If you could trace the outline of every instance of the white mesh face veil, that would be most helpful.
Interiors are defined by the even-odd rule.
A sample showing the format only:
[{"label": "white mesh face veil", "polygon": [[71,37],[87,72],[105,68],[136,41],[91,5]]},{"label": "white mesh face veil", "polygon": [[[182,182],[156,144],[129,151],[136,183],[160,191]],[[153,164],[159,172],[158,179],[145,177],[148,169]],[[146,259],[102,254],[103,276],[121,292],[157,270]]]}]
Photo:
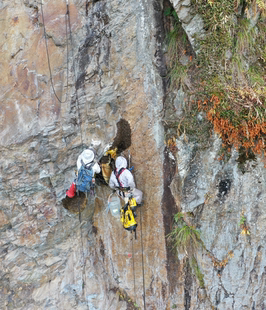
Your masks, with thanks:
[{"label": "white mesh face veil", "polygon": [[117,158],[115,162],[116,167],[119,171],[121,168],[127,168],[127,161],[124,157],[120,156],[118,157]]}]

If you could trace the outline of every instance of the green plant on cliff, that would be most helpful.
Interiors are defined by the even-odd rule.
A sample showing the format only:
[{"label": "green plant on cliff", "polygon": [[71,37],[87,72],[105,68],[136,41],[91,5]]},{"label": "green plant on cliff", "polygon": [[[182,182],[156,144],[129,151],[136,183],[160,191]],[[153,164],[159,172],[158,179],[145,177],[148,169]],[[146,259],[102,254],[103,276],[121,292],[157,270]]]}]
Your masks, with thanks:
[{"label": "green plant on cliff", "polygon": [[240,226],[245,224],[246,222],[246,217],[243,215],[242,214],[239,224]]},{"label": "green plant on cliff", "polygon": [[182,213],[179,213],[175,214],[174,219],[175,224],[173,230],[169,233],[167,237],[171,244],[172,244],[172,248],[177,252],[184,253],[188,256],[189,256],[193,255],[202,244],[202,242],[200,238],[200,232],[193,226],[188,225],[184,220],[184,216]]},{"label": "green plant on cliff", "polygon": [[[181,86],[185,88],[188,82],[188,76],[189,72],[194,64],[192,60],[193,58],[191,54],[191,48],[185,32],[182,27],[182,25],[178,18],[177,14],[173,8],[167,8],[163,14],[172,18],[171,28],[167,35],[167,44],[168,46],[167,51],[167,55],[169,63],[169,75],[171,82],[171,88],[178,88]],[[183,57],[183,62],[178,61]]]},{"label": "green plant on cliff", "polygon": [[204,280],[204,276],[200,269],[200,268],[197,261],[195,257],[193,255],[191,262],[191,266],[195,275],[197,278],[199,282],[200,288],[204,288],[205,286]]},{"label": "green plant on cliff", "polygon": [[[208,0],[196,0],[194,5],[203,18],[206,32],[204,39],[200,40],[200,50],[198,55],[199,77],[197,83],[197,104],[200,109],[205,112],[208,120],[212,123],[214,130],[223,140],[223,147],[229,152],[234,145],[237,149],[244,148],[246,152],[252,152],[256,154],[266,154],[266,124],[265,120],[266,104],[266,89],[265,85],[266,75],[265,67],[266,57],[265,39],[266,33],[265,20],[262,16],[265,12],[265,8],[260,1],[240,1],[226,0],[222,1]],[[251,13],[258,13],[260,9],[261,16],[255,27],[250,21]]]},{"label": "green plant on cliff", "polygon": [[200,233],[193,225],[189,225],[185,222],[183,213],[180,212],[174,215],[174,227],[172,231],[166,236],[171,245],[173,250],[177,253],[184,254],[187,258],[191,268],[199,281],[200,287],[204,287],[204,277],[199,268],[195,255],[199,248],[203,246],[203,243],[200,237]]},{"label": "green plant on cliff", "polygon": [[244,215],[243,213],[241,216],[241,218],[239,224],[239,225],[241,229],[241,234],[244,235],[250,235],[250,232],[249,227],[247,223],[247,219]]}]

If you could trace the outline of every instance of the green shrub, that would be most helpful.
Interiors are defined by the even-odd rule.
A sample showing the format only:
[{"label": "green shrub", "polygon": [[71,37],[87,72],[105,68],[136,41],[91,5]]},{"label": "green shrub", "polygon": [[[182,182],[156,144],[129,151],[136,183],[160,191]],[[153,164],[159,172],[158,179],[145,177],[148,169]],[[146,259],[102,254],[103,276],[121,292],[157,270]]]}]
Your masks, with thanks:
[{"label": "green shrub", "polygon": [[189,264],[194,274],[198,280],[201,288],[204,288],[204,276],[201,272],[197,262],[195,254],[199,248],[203,247],[203,243],[200,237],[200,231],[196,230],[194,226],[188,225],[184,220],[184,214],[180,212],[176,214],[175,213],[174,218],[175,226],[172,231],[172,232],[167,235],[167,237],[171,244],[174,251],[178,254],[178,253],[185,254],[187,258]]}]

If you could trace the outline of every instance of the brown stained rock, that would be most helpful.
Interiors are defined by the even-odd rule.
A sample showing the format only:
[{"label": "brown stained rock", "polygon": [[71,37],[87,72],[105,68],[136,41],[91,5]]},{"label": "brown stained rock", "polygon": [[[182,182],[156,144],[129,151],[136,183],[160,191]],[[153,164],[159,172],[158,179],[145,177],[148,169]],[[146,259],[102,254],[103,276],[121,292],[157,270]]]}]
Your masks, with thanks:
[{"label": "brown stained rock", "polygon": [[17,245],[18,246],[25,246],[30,247],[40,243],[40,237],[38,233],[36,225],[35,225],[31,223],[26,223],[20,227],[19,232],[18,238],[16,242],[13,243]]},{"label": "brown stained rock", "polygon": [[88,200],[86,197],[86,195],[84,193],[80,192],[79,195],[77,195],[72,198],[67,197],[62,200],[63,207],[69,211],[70,212],[75,214],[79,214],[79,212],[82,212],[86,207]]},{"label": "brown stained rock", "polygon": [[17,66],[17,76],[18,82],[17,82],[19,90],[23,95],[29,98],[33,98],[36,97],[37,90],[36,87],[35,81],[36,75],[31,72],[29,72],[29,69],[22,64],[21,64]]},{"label": "brown stained rock", "polygon": [[118,154],[125,150],[129,148],[131,144],[131,129],[129,124],[125,119],[121,119],[117,124],[117,133],[113,143],[111,147],[113,149],[117,148],[117,152]]},{"label": "brown stained rock", "polygon": [[[155,269],[159,269],[160,279],[156,277],[157,284],[154,288],[153,294],[147,296],[152,308],[158,301],[154,300],[154,295],[159,294],[159,298],[167,300],[168,296],[167,287],[165,293],[162,294],[163,281],[167,283],[167,274],[164,262],[166,261],[165,244],[164,229],[162,225],[161,200],[161,196],[160,189],[162,185],[160,158],[162,152],[157,149],[153,134],[154,127],[157,121],[152,118],[152,110],[150,110],[149,102],[143,88],[143,81],[131,79],[130,76],[124,77],[122,72],[121,76],[117,77],[116,82],[123,88],[130,89],[125,98],[125,103],[122,104],[123,118],[129,122],[132,132],[130,149],[132,157],[132,164],[135,168],[134,173],[137,187],[144,192],[144,204],[142,207],[142,228],[144,251],[144,278],[146,285],[145,290],[150,286]],[[110,257],[117,268],[117,275],[122,287],[130,287],[129,294],[132,299],[134,294],[132,257],[127,256],[132,253],[132,234],[124,230],[120,222],[112,218],[109,213],[108,219],[99,207],[95,209],[94,223],[98,229],[98,233],[101,237]],[[140,211],[138,210],[138,215],[137,220],[139,224],[137,231],[137,240],[134,241],[134,250],[135,276],[137,296],[137,304],[144,306],[141,296],[143,294],[142,255],[140,229]],[[112,268],[111,261],[107,257],[105,263],[111,273]],[[127,62],[123,64],[130,67],[130,63]],[[127,150],[123,153],[127,156]]]},{"label": "brown stained rock", "polygon": [[[27,138],[33,131],[33,121],[37,118],[42,128],[59,116],[60,112],[60,106],[54,97],[43,95],[47,90],[49,94],[52,86],[49,82],[49,74],[45,44],[43,33],[43,28],[36,28],[31,22],[30,12],[24,10],[23,6],[14,6],[11,11],[10,4],[0,11],[1,23],[1,41],[4,44],[1,50],[0,76],[1,84],[1,104],[2,119],[1,124],[5,130],[2,130],[0,136],[1,143],[9,143],[15,140],[16,136]],[[56,91],[58,96],[64,98],[65,90],[64,86],[66,75],[65,65],[66,59],[66,54],[49,39],[48,46],[52,73]],[[64,23],[64,19],[62,24],[60,20],[56,24],[50,25],[55,33],[65,32]],[[76,10],[71,3],[70,8],[74,24],[73,31],[79,24]],[[59,13],[65,14],[65,2],[61,1],[61,10],[59,5]],[[56,9],[54,13],[57,16],[58,12]],[[11,19],[12,26],[9,25]]]},{"label": "brown stained rock", "polygon": [[[52,36],[53,41],[58,45],[66,44],[66,36],[65,15],[67,11],[66,2],[62,0],[59,0],[55,2],[53,1],[49,1],[43,5],[44,20],[46,29],[48,36]],[[78,19],[78,9],[73,3],[69,2],[69,8],[71,20],[71,31],[75,31],[80,25],[80,19]],[[40,21],[43,23],[42,15]],[[68,32],[69,34],[69,29]]]},{"label": "brown stained rock", "polygon": [[11,24],[14,25],[18,24],[19,23],[19,19],[18,16],[14,16],[16,17],[12,18],[12,20]]},{"label": "brown stained rock", "polygon": [[0,227],[1,227],[9,223],[9,221],[7,217],[3,211],[1,209],[0,214]]}]

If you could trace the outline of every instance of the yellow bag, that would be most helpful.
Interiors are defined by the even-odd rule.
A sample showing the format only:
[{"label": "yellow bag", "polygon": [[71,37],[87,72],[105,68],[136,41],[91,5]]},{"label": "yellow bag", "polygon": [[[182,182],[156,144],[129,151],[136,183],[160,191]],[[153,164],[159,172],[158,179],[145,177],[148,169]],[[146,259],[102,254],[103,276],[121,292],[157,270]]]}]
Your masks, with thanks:
[{"label": "yellow bag", "polygon": [[103,177],[106,183],[109,184],[109,182],[112,171],[110,164],[110,162],[106,162],[108,163],[103,163],[101,164],[102,172]]},{"label": "yellow bag", "polygon": [[120,220],[123,224],[123,227],[127,230],[131,231],[135,231],[137,227],[137,223],[135,219],[134,213],[131,208],[135,208],[137,204],[135,198],[130,198],[128,202],[125,206],[120,209]]}]

